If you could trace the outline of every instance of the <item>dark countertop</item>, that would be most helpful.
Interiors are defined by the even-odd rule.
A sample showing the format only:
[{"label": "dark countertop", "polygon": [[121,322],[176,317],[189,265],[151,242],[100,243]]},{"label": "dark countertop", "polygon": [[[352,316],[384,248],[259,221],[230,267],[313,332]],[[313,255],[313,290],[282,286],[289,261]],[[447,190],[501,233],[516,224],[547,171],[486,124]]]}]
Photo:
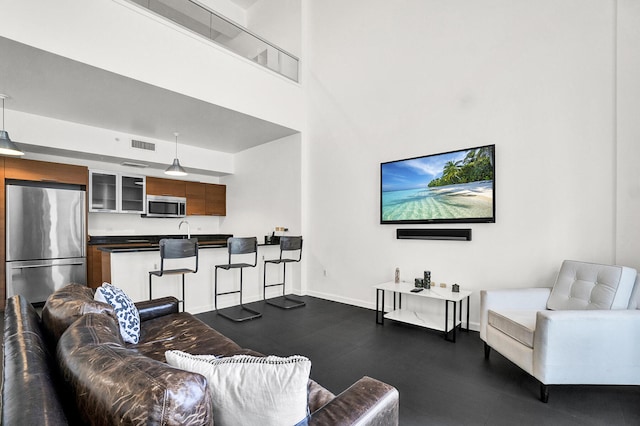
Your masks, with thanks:
[{"label": "dark countertop", "polygon": [[[108,245],[131,244],[148,244],[157,245],[162,238],[186,238],[186,234],[176,234],[174,235],[140,235],[118,236],[90,236],[89,238],[88,245]],[[197,238],[199,243],[202,242],[214,242],[218,244],[226,245],[226,240],[234,235],[231,234],[192,234],[191,238]]]},{"label": "dark countertop", "polygon": [[[154,244],[156,245],[133,247],[111,246],[102,246],[97,249],[104,252],[115,253],[141,252],[152,251],[159,251],[159,244]],[[198,247],[199,249],[218,248],[222,248],[226,247],[226,244],[199,244]]]},{"label": "dark countertop", "polygon": [[[111,253],[143,252],[150,251],[159,251],[159,241],[164,238],[187,238],[183,233],[176,235],[170,235],[160,236],[156,235],[150,236],[90,236],[88,245],[99,245],[98,250]],[[199,249],[218,248],[225,248],[227,238],[234,236],[231,234],[200,234],[190,236],[193,238],[197,238],[199,243],[198,245]],[[277,246],[280,244],[258,244],[258,246]]]}]

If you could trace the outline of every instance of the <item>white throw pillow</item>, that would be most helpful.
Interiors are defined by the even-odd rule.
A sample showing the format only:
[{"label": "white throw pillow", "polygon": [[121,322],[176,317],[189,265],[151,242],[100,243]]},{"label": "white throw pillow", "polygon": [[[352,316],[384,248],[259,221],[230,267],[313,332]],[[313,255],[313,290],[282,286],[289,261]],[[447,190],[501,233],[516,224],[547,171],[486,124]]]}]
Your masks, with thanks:
[{"label": "white throw pillow", "polygon": [[110,304],[114,309],[118,319],[121,336],[125,342],[136,344],[139,342],[140,330],[140,323],[139,312],[131,299],[126,294],[123,290],[108,283],[104,283],[95,292],[94,300]]},{"label": "white throw pillow", "polygon": [[302,356],[279,357],[275,356],[261,357],[242,355],[220,358],[208,355],[193,355],[179,351],[166,351],[165,356],[169,365],[192,372],[200,373],[207,379],[212,398],[214,421],[215,426],[243,425],[278,426],[293,426],[306,419],[308,411],[308,383],[311,366],[310,360]]}]

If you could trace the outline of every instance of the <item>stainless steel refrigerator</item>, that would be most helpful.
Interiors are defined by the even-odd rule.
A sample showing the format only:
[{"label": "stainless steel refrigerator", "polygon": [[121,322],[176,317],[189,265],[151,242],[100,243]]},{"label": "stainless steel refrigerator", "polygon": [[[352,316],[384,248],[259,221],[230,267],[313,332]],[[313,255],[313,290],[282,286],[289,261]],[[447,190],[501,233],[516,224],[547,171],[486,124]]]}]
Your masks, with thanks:
[{"label": "stainless steel refrigerator", "polygon": [[55,290],[72,282],[86,285],[85,218],[85,191],[81,186],[18,182],[6,184],[6,287],[7,297],[17,294],[22,294],[32,303],[37,304],[43,302]]}]

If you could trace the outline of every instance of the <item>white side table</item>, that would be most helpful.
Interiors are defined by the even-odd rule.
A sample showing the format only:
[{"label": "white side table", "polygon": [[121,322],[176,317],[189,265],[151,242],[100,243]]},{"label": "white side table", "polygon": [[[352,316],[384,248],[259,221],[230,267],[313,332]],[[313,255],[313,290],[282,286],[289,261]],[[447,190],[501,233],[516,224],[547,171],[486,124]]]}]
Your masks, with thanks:
[{"label": "white side table", "polygon": [[[471,291],[452,292],[450,288],[433,287],[416,293],[411,291],[415,286],[410,283],[401,282],[401,283],[388,282],[373,286],[376,290],[376,323],[384,325],[384,318],[432,329],[442,331],[444,336],[445,340],[455,343],[456,339],[456,329],[459,328],[463,331],[469,331],[469,303]],[[418,297],[445,301],[445,315],[444,319],[432,314],[417,312],[402,308],[402,294]],[[385,313],[385,291],[393,292],[393,311]],[[466,328],[462,328],[462,303],[466,298]],[[453,309],[451,320],[449,316],[449,306],[451,302]]]}]

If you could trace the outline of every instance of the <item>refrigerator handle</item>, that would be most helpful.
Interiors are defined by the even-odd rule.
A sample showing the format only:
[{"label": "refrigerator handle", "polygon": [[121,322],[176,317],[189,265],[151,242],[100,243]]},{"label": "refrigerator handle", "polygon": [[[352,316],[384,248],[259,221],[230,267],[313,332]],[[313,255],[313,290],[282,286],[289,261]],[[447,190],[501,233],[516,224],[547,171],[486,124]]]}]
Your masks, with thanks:
[{"label": "refrigerator handle", "polygon": [[81,262],[75,262],[73,263],[51,264],[30,265],[24,266],[12,266],[9,268],[14,269],[24,269],[39,268],[43,267],[64,266],[79,266],[84,264]]}]

